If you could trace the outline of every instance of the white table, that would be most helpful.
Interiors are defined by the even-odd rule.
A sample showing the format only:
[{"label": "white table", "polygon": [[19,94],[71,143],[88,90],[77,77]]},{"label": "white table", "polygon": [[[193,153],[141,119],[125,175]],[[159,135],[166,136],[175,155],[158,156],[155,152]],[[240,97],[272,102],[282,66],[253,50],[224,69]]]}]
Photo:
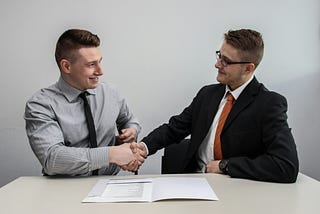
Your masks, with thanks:
[{"label": "white table", "polygon": [[[229,176],[217,174],[187,174],[182,175],[148,175],[126,176],[116,176],[116,179],[123,177],[128,178],[132,177],[139,178],[166,176],[205,176],[219,198],[219,201],[183,200],[173,200],[161,201],[150,203],[80,203],[99,179],[105,177],[60,178],[40,177],[21,177],[0,188],[0,213],[4,214],[9,213],[17,213],[48,214],[53,213],[84,214],[100,214],[98,213],[120,214],[124,213],[129,214],[143,213],[154,214],[167,214],[171,213],[184,214],[190,213],[197,214],[226,214],[230,213],[243,214],[261,214],[265,213],[269,214],[276,213],[290,214],[301,213],[305,214],[314,213],[320,213],[320,203],[318,199],[320,196],[320,182],[300,173],[296,183],[292,184],[281,184],[231,178]],[[110,179],[114,176],[108,176]]]}]

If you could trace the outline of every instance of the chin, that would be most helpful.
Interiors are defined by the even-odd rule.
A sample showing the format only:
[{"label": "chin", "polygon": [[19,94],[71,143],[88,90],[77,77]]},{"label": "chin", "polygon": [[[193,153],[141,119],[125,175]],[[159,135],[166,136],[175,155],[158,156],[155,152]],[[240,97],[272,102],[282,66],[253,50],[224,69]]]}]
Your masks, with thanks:
[{"label": "chin", "polygon": [[225,78],[220,78],[217,76],[216,80],[220,83],[225,84],[226,83],[224,79]]},{"label": "chin", "polygon": [[93,84],[95,85],[90,85],[86,88],[89,89],[93,89],[97,88],[98,84]]}]

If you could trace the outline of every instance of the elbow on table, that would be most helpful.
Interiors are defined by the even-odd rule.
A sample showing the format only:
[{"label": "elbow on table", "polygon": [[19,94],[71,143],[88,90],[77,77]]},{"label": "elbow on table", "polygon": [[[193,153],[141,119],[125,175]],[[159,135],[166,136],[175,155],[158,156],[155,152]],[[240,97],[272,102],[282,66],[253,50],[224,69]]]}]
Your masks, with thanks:
[{"label": "elbow on table", "polygon": [[298,166],[294,166],[296,167],[292,167],[287,173],[284,173],[283,179],[283,183],[292,183],[296,182],[299,171],[299,167]]},{"label": "elbow on table", "polygon": [[292,183],[296,182],[299,171],[299,164],[298,160],[294,163],[295,162],[291,162],[291,163],[286,165],[286,167],[282,169],[277,180],[277,182],[284,183]]}]

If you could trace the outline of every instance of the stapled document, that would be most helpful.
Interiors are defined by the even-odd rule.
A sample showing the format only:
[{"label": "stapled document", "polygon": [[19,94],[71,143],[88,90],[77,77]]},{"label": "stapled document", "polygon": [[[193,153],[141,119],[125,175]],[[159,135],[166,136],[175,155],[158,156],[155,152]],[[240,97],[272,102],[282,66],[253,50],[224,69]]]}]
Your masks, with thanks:
[{"label": "stapled document", "polygon": [[176,199],[199,200],[218,200],[218,198],[213,190],[205,178],[191,177],[160,177],[158,178],[128,179],[100,179],[85,198],[84,198],[82,202],[150,202],[162,200]]}]

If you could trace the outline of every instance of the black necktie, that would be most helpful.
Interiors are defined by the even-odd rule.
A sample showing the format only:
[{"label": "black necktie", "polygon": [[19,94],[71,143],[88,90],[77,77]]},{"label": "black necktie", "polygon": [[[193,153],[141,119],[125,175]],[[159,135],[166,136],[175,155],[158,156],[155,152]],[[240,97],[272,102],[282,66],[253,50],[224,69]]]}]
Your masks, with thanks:
[{"label": "black necktie", "polygon": [[[87,99],[86,96],[88,93],[87,91],[84,92],[79,95],[83,100],[84,102],[84,108],[87,124],[89,132],[89,135],[90,147],[93,148],[97,147],[96,134],[95,127],[92,115],[91,109],[90,107]],[[97,169],[92,172],[92,175],[98,175],[98,169]]]}]

